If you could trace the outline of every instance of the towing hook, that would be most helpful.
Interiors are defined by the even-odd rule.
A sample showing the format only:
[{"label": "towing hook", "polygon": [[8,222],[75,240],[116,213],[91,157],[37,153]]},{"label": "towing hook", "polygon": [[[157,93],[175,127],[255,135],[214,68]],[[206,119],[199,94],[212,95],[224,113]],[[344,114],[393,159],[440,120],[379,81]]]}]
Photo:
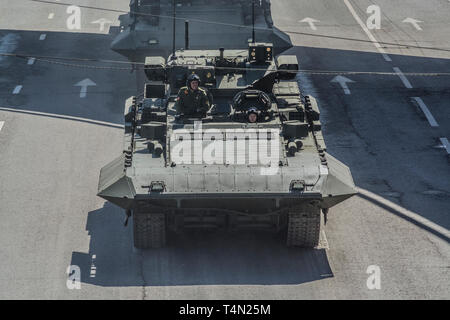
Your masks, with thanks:
[{"label": "towing hook", "polygon": [[132,212],[129,208],[127,211],[126,209],[126,217],[124,221],[124,226],[126,227],[128,225],[128,221],[131,216]]}]

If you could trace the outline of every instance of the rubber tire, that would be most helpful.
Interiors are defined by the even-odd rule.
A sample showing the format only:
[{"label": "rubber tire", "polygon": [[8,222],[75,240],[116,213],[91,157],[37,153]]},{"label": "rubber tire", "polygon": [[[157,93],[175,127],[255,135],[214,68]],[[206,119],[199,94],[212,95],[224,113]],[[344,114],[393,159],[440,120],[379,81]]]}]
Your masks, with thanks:
[{"label": "rubber tire", "polygon": [[288,227],[287,232],[287,246],[291,247],[293,246],[309,248],[313,248],[319,245],[321,223],[320,208],[312,205],[308,205],[289,213]]},{"label": "rubber tire", "polygon": [[155,214],[145,213],[140,213],[135,211],[133,218],[133,228],[134,244],[135,248],[141,249],[160,248],[165,246],[166,242],[166,222],[165,215],[156,213]]}]

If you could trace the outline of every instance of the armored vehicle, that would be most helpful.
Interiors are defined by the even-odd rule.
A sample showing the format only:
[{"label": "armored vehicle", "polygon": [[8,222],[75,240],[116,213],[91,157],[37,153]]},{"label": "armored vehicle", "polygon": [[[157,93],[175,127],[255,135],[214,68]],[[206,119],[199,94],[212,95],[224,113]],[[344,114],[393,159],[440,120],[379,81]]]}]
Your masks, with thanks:
[{"label": "armored vehicle", "polygon": [[[127,217],[133,216],[134,244],[136,248],[151,248],[165,246],[167,234],[181,231],[185,228],[214,228],[227,227],[232,229],[263,228],[285,233],[287,246],[313,247],[318,245],[321,226],[321,211],[326,216],[328,209],[354,195],[356,191],[350,171],[346,166],[327,153],[321,130],[320,113],[316,98],[301,93],[296,76],[299,67],[296,56],[274,56],[272,43],[250,43],[247,48],[239,50],[178,50],[166,60],[162,57],[148,57],[145,61],[145,72],[148,79],[142,97],[131,97],[126,101],[124,110],[125,126],[123,154],[101,169],[98,195],[124,209]],[[178,114],[176,108],[178,94],[186,89],[186,79],[192,74],[198,75],[203,92],[207,93],[210,109],[204,114]]]},{"label": "armored vehicle", "polygon": [[[274,49],[277,54],[293,46],[289,36],[273,26],[270,0],[257,1],[243,0],[131,0],[129,13],[119,17],[121,31],[110,45],[113,50],[123,55],[132,61],[142,62],[146,56],[167,56],[173,52],[172,47],[188,49],[206,49],[222,47],[226,49],[238,49],[245,48],[248,44],[249,39],[253,40],[252,29],[256,31],[256,40],[262,42],[270,42],[274,44]],[[190,40],[187,48],[184,41],[183,30]],[[189,25],[185,22],[189,19]],[[176,37],[172,36],[176,33]]]}]

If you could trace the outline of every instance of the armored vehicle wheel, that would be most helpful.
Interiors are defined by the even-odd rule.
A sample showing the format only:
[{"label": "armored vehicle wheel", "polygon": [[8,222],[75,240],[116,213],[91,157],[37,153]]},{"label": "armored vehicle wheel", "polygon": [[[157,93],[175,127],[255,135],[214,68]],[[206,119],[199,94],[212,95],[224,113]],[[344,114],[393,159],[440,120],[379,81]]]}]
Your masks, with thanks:
[{"label": "armored vehicle wheel", "polygon": [[296,208],[289,213],[289,217],[287,235],[287,246],[293,246],[306,247],[311,248],[317,246],[319,242],[321,221],[320,216],[320,208],[312,205],[307,205],[300,208]]},{"label": "armored vehicle wheel", "polygon": [[159,248],[165,246],[166,240],[166,230],[165,215],[157,213],[153,214],[142,212],[136,210],[133,216],[133,220],[134,246],[140,249],[155,248]]}]

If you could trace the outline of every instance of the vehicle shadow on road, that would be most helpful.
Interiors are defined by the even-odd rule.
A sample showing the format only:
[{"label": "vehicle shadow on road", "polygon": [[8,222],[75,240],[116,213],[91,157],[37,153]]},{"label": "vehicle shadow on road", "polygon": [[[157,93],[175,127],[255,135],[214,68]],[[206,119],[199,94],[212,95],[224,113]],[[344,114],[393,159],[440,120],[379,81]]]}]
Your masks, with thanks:
[{"label": "vehicle shadow on road", "polygon": [[[354,181],[358,188],[368,192],[358,195],[363,199],[423,229],[448,242],[448,234],[441,231],[450,227],[450,220],[446,214],[449,201],[449,180],[445,178],[449,174],[448,156],[438,138],[448,136],[448,119],[442,116],[442,101],[448,100],[450,93],[445,77],[437,74],[450,67],[450,59],[421,56],[390,54],[394,64],[384,63],[378,52],[370,52],[300,46],[296,46],[284,53],[297,56],[302,70],[298,77],[303,94],[315,95],[319,104],[322,129],[328,153],[350,168]],[[440,125],[439,127],[431,127],[419,106],[413,101],[412,97],[420,97],[430,106]],[[350,81],[348,95],[336,81],[336,73],[315,73],[314,70],[331,70],[340,70],[340,76],[348,77]],[[413,88],[406,88],[394,70],[393,65],[399,66],[411,82]],[[444,48],[435,48],[432,54],[443,54],[449,51]],[[431,228],[423,223],[422,217],[434,224],[436,228]],[[409,212],[414,218],[409,217],[405,212]],[[351,71],[362,72],[356,75]]]},{"label": "vehicle shadow on road", "polygon": [[325,249],[286,248],[283,235],[258,231],[190,231],[179,234],[169,233],[170,239],[167,247],[161,249],[141,250],[134,249],[132,243],[132,223],[125,229],[122,224],[124,216],[122,210],[106,202],[104,207],[88,213],[87,229],[91,238],[90,242],[89,253],[72,252],[71,265],[78,265],[81,270],[81,282],[102,286],[143,286],[213,285],[294,285],[333,277]]},{"label": "vehicle shadow on road", "polygon": [[[131,96],[136,95],[136,73],[131,73],[132,67],[125,58],[110,50],[109,46],[115,35],[119,33],[118,27],[111,27],[108,34],[45,31],[46,37],[45,46],[37,46],[42,31],[14,30],[0,29],[0,40],[6,36],[14,40],[2,44],[8,47],[10,51],[0,52],[0,62],[0,107],[6,112],[26,113],[37,116],[63,119],[103,126],[114,127],[121,127],[123,123],[123,106],[126,99]],[[86,79],[90,79],[85,96],[81,98],[81,91],[82,85],[76,85]],[[23,90],[18,94],[10,94],[17,84],[23,84]],[[32,64],[28,64],[31,56],[34,60]]]}]

